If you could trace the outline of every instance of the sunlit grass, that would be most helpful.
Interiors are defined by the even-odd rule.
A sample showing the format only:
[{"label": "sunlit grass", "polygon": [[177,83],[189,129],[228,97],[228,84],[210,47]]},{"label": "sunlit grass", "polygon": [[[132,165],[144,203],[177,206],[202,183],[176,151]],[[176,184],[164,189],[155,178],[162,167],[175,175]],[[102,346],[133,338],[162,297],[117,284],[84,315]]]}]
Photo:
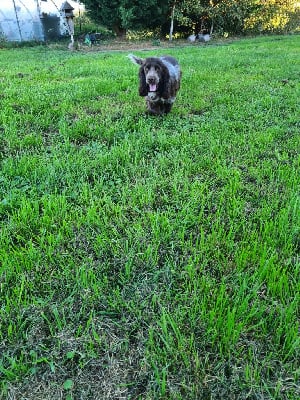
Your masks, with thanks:
[{"label": "sunlit grass", "polygon": [[[3,399],[193,399],[299,399],[299,114],[298,37],[284,36],[237,41],[215,45],[172,48],[168,52],[179,59],[183,72],[182,88],[169,116],[156,118],[145,115],[145,101],[137,93],[137,68],[128,61],[126,52],[79,53],[41,48],[0,50],[0,147],[1,151],[0,202],[1,227],[0,238],[1,279],[0,284],[0,374]],[[165,54],[166,48],[158,51],[139,51],[138,55]]]}]

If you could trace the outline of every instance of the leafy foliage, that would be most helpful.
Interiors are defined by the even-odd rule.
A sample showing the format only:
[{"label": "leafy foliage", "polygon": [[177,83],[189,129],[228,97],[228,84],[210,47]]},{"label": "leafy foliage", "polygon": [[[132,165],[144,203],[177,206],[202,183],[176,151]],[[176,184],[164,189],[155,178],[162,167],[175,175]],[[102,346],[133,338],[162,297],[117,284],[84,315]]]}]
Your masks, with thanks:
[{"label": "leafy foliage", "polygon": [[201,0],[197,1],[191,0],[150,0],[146,2],[139,0],[85,0],[91,18],[114,30],[118,34],[125,34],[127,29],[139,29],[144,28],[151,29],[160,27],[165,34],[169,31],[170,18],[173,9],[177,29],[186,32],[208,30],[213,28],[215,32],[222,33],[240,34],[249,31],[260,32],[264,31],[279,32],[299,28],[299,3],[292,0],[272,0],[268,1],[260,0]]},{"label": "leafy foliage", "polygon": [[139,0],[86,0],[85,3],[88,9],[90,17],[115,31],[118,35],[125,34],[126,30],[131,28],[138,29],[146,27],[149,28],[154,28],[162,25],[167,18],[168,10],[168,1],[152,0],[148,0],[147,2]]},{"label": "leafy foliage", "polygon": [[255,32],[284,32],[290,30],[299,28],[300,14],[300,3],[292,0],[269,0],[268,2],[261,0],[256,0],[251,14],[245,19],[245,29]]},{"label": "leafy foliage", "polygon": [[193,30],[197,32],[205,30],[210,30],[213,26],[218,32],[225,31],[235,33],[240,33],[243,28],[243,21],[248,12],[249,0],[236,1],[232,0],[222,0],[216,1],[204,0],[197,2],[190,0],[184,0],[178,8],[177,15],[178,21],[193,28]]}]

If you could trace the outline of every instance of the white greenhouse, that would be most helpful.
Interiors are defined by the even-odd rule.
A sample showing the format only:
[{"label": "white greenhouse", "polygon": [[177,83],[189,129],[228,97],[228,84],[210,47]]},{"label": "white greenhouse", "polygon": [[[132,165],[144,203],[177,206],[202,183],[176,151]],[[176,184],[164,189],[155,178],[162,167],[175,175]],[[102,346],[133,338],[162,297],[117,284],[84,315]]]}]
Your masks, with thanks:
[{"label": "white greenhouse", "polygon": [[10,41],[40,41],[56,39],[63,36],[70,34],[70,29],[66,15],[65,10],[69,8],[71,12],[80,10],[80,3],[70,0],[66,1],[60,0],[0,0],[0,38]]}]

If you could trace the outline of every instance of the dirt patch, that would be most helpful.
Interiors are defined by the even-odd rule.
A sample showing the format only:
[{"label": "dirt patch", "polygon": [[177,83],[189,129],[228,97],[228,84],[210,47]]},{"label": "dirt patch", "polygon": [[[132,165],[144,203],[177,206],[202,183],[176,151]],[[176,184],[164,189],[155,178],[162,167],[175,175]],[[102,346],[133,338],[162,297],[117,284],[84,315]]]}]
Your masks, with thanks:
[{"label": "dirt patch", "polygon": [[[166,49],[191,46],[202,46],[206,44],[198,43],[191,43],[184,39],[173,40],[172,42],[165,40],[151,40],[135,41],[123,39],[113,39],[115,40],[104,41],[91,46],[86,45],[81,41],[75,43],[73,50],[88,52],[115,51],[120,51],[151,50]],[[54,48],[68,48],[68,42],[64,42],[64,43],[49,45],[49,47]]]}]

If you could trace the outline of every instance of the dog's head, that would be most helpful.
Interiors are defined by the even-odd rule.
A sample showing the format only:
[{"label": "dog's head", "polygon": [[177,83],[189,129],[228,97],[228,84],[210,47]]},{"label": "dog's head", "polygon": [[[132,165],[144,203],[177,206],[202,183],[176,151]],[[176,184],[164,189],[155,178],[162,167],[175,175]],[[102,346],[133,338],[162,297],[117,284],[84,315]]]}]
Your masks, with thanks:
[{"label": "dog's head", "polygon": [[166,87],[169,79],[169,72],[167,68],[159,58],[155,57],[151,57],[144,59],[137,57],[133,55],[129,55],[129,57],[132,61],[140,66],[139,73],[140,84],[139,88],[139,92],[140,96],[147,96],[149,92],[154,92],[163,97],[166,91]]}]

